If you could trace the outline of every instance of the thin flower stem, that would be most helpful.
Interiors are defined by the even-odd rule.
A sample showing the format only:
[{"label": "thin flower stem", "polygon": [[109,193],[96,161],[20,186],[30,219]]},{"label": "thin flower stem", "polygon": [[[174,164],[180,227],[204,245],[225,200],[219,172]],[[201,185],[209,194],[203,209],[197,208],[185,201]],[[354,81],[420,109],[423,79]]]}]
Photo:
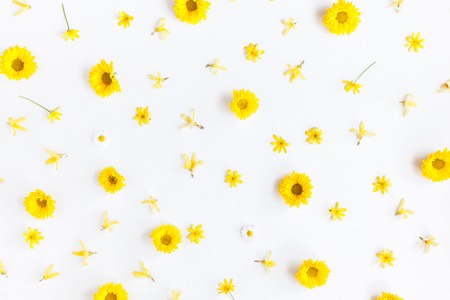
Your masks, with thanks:
[{"label": "thin flower stem", "polygon": [[68,29],[69,31],[70,29],[70,28],[66,14],[64,6],[64,4],[62,4],[62,8],[64,16]]},{"label": "thin flower stem", "polygon": [[365,69],[356,79],[355,81],[354,79],[354,83],[356,83],[363,74],[376,63],[376,61],[374,62]]},{"label": "thin flower stem", "polygon": [[42,108],[48,112],[51,113],[51,111],[45,107],[34,101],[28,98],[23,96],[18,96],[29,101]]},{"label": "thin flower stem", "polygon": [[229,293],[230,295],[233,300],[235,300],[235,299],[232,293],[230,291]]}]

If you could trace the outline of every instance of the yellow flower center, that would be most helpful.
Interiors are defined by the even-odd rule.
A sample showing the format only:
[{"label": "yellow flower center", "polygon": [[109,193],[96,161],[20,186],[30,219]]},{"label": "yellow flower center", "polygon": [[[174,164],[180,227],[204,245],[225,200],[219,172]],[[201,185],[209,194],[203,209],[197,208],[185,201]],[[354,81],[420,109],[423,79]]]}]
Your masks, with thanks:
[{"label": "yellow flower center", "polygon": [[146,119],[146,115],[142,114],[141,113],[140,117],[143,121],[144,120]]},{"label": "yellow flower center", "polygon": [[112,175],[110,175],[108,179],[110,184],[117,184],[118,182],[118,181],[117,177],[116,177]]},{"label": "yellow flower center", "polygon": [[167,234],[163,236],[162,236],[160,240],[162,244],[166,245],[166,246],[170,245],[171,241],[172,238],[168,235]]},{"label": "yellow flower center", "polygon": [[247,236],[252,237],[254,233],[252,232],[254,231],[248,230],[247,232]]},{"label": "yellow flower center", "polygon": [[437,159],[433,160],[432,164],[433,168],[437,169],[439,170],[444,168],[445,166],[445,161],[441,159]]},{"label": "yellow flower center", "polygon": [[98,135],[98,141],[103,142],[107,139],[105,137],[104,135],[100,135],[99,137]]},{"label": "yellow flower center", "polygon": [[39,207],[44,208],[47,206],[47,200],[38,198],[36,202]]},{"label": "yellow flower center", "polygon": [[310,267],[307,272],[308,277],[316,277],[318,272],[318,270],[314,267]]},{"label": "yellow flower center", "polygon": [[241,109],[246,109],[246,108],[248,104],[247,100],[244,99],[240,99],[237,104],[237,106]]},{"label": "yellow flower center", "polygon": [[23,70],[24,66],[24,62],[18,58],[17,58],[15,59],[14,59],[11,66],[14,70],[18,72]]},{"label": "yellow flower center", "polygon": [[186,7],[189,12],[191,12],[197,10],[197,3],[193,0],[188,0],[186,3]]},{"label": "yellow flower center", "polygon": [[105,298],[104,300],[117,300],[117,296],[113,293],[108,293]]},{"label": "yellow flower center", "polygon": [[297,183],[292,186],[291,191],[295,196],[298,196],[302,194],[303,190],[302,186],[299,184]]},{"label": "yellow flower center", "polygon": [[104,74],[103,72],[102,78],[102,82],[106,85],[111,85],[112,81],[110,74],[105,72]]},{"label": "yellow flower center", "polygon": [[336,15],[336,19],[338,23],[342,23],[341,24],[346,22],[348,18],[348,16],[346,12],[340,11],[342,12],[340,12]]}]

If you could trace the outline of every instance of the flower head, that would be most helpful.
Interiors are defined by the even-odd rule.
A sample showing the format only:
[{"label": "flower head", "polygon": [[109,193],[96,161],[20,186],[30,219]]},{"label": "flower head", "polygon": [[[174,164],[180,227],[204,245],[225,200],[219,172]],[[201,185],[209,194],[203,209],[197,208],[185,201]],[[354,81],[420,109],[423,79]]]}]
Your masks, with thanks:
[{"label": "flower head", "polygon": [[279,193],[283,198],[286,204],[291,207],[295,206],[299,208],[301,204],[308,205],[308,200],[312,194],[312,186],[310,178],[305,174],[298,173],[292,170],[292,173],[287,175],[280,181],[279,186]]},{"label": "flower head", "polygon": [[401,298],[398,296],[394,294],[383,292],[382,291],[382,295],[376,298],[378,299],[375,300],[403,300],[405,299]]},{"label": "flower head", "polygon": [[273,151],[274,152],[282,153],[280,152],[282,151],[285,153],[287,153],[287,148],[289,145],[289,143],[280,136],[274,135],[273,134],[274,142],[270,142],[272,143],[270,144],[274,146]]},{"label": "flower head", "polygon": [[401,199],[400,203],[396,211],[395,215],[397,216],[401,216],[404,218],[402,219],[406,219],[411,215],[415,213],[411,210],[404,208],[405,202],[405,200],[403,199]]},{"label": "flower head", "polygon": [[47,118],[49,119],[50,123],[52,123],[56,120],[60,120],[60,118],[62,115],[62,113],[58,111],[60,107],[56,107],[58,108],[53,109],[50,113]]},{"label": "flower head", "polygon": [[118,26],[123,26],[124,29],[130,26],[131,21],[135,20],[134,19],[134,17],[126,13],[127,12],[121,11],[123,12],[119,12],[117,19],[118,21],[119,19]]},{"label": "flower head", "polygon": [[329,209],[329,212],[332,218],[332,221],[338,220],[342,220],[343,217],[345,217],[345,212],[348,210],[345,208],[341,208],[339,202],[336,202],[335,206]]},{"label": "flower head", "polygon": [[393,251],[387,249],[383,249],[382,251],[376,254],[376,255],[379,259],[378,263],[383,267],[381,268],[385,268],[387,264],[391,266],[394,266],[395,257],[393,255]]},{"label": "flower head", "polygon": [[119,222],[115,220],[110,220],[109,217],[109,213],[106,211],[103,216],[102,225],[102,231],[108,229],[111,233],[113,230],[112,226],[118,224],[119,224]]},{"label": "flower head", "polygon": [[389,190],[388,190],[391,185],[390,179],[386,178],[384,175],[381,177],[377,176],[376,178],[376,182],[372,183],[373,187],[374,185],[373,192],[377,192],[379,191],[382,193],[380,194],[388,193]]},{"label": "flower head", "polygon": [[352,2],[348,2],[343,0],[338,0],[338,2],[334,3],[331,8],[328,8],[325,15],[323,17],[323,23],[328,29],[330,33],[338,35],[345,34],[349,34],[355,31],[358,26],[360,22],[360,11]]},{"label": "flower head", "polygon": [[204,127],[196,122],[195,117],[196,113],[194,109],[192,109],[191,114],[190,116],[183,114],[180,115],[180,117],[187,123],[183,125],[182,124],[181,128],[189,127],[190,128],[197,127],[200,129],[204,129]]},{"label": "flower head", "polygon": [[30,51],[24,47],[20,47],[16,45],[15,47],[11,47],[4,51],[0,57],[0,74],[5,74],[9,80],[16,80],[27,79],[31,77],[35,72],[37,68],[37,65]]},{"label": "flower head", "polygon": [[56,153],[48,149],[45,149],[46,151],[50,156],[51,157],[46,160],[46,164],[55,164],[56,168],[57,171],[58,169],[59,161],[63,156],[64,158],[65,154],[62,154]]},{"label": "flower head", "polygon": [[195,243],[198,244],[200,243],[200,239],[202,239],[206,236],[204,236],[204,232],[202,228],[202,224],[200,224],[196,226],[192,224],[187,229],[189,233],[187,237],[191,243]]},{"label": "flower head", "polygon": [[143,126],[145,124],[149,124],[151,120],[151,116],[148,110],[148,106],[144,107],[136,107],[136,115],[134,116],[134,120],[138,121],[139,126]]},{"label": "flower head", "polygon": [[428,253],[432,246],[436,247],[440,244],[438,243],[437,243],[434,236],[430,235],[431,236],[423,237],[419,237],[420,240],[419,245],[423,247],[425,249],[425,253]]},{"label": "flower head", "polygon": [[13,130],[13,135],[15,136],[17,132],[17,130],[24,131],[28,131],[27,128],[24,127],[19,124],[27,119],[25,118],[27,117],[22,117],[15,119],[11,117],[7,119],[9,120],[8,121],[7,123]]},{"label": "flower head", "polygon": [[391,6],[395,8],[397,13],[399,13],[401,10],[403,4],[403,0],[392,0]]},{"label": "flower head", "polygon": [[360,84],[355,83],[357,82],[346,80],[341,81],[345,84],[344,89],[347,92],[353,92],[353,94],[359,94],[360,92],[360,88],[364,85]]},{"label": "flower head", "polygon": [[226,280],[225,278],[223,283],[219,283],[218,294],[228,294],[235,291],[235,287],[233,283],[233,279],[230,279],[228,282],[227,279]]},{"label": "flower head", "polygon": [[125,182],[125,179],[121,174],[117,172],[115,168],[111,166],[105,168],[99,173],[98,178],[100,184],[106,192],[113,194],[121,190],[125,185],[124,180]]},{"label": "flower head", "polygon": [[273,268],[276,266],[276,262],[272,259],[272,251],[269,251],[263,260],[255,260],[255,262],[262,263],[268,273],[272,272],[271,271],[271,268]]},{"label": "flower head", "polygon": [[356,133],[357,137],[358,140],[357,145],[360,145],[361,140],[366,136],[375,136],[376,134],[365,129],[365,125],[364,122],[361,121],[359,125],[359,129],[353,128],[352,127],[349,131],[353,133]]},{"label": "flower head", "polygon": [[257,60],[262,58],[261,55],[264,54],[264,50],[260,49],[259,50],[259,45],[257,44],[250,43],[249,45],[244,47],[245,53],[246,51],[246,56],[247,60],[251,61],[256,62]]},{"label": "flower head", "polygon": [[249,117],[257,111],[259,107],[259,100],[253,92],[245,89],[239,90],[233,90],[233,100],[229,105],[231,110],[239,119],[243,120]]},{"label": "flower head", "polygon": [[242,184],[244,182],[240,179],[241,177],[241,173],[240,175],[238,171],[233,171],[229,169],[228,168],[227,173],[225,176],[225,182],[229,184],[230,188],[237,187],[238,184]]},{"label": "flower head", "polygon": [[34,192],[30,192],[28,196],[24,200],[24,205],[28,213],[32,216],[36,218],[44,220],[49,217],[53,217],[53,214],[55,210],[55,202],[51,196],[40,190],[36,189]]},{"label": "flower head", "polygon": [[214,63],[208,64],[207,63],[206,68],[211,68],[213,70],[213,74],[216,75],[220,69],[224,71],[229,70],[225,67],[220,65],[221,63],[220,59],[216,58],[218,59],[215,59]]},{"label": "flower head", "polygon": [[425,39],[421,38],[421,34],[419,31],[416,35],[414,32],[410,35],[412,36],[407,36],[406,39],[407,42],[405,46],[409,48],[408,49],[410,52],[414,50],[416,53],[418,52],[420,48],[424,48],[423,45],[423,41],[424,43]]},{"label": "flower head", "polygon": [[69,25],[69,24],[65,10],[64,4],[62,4],[62,8],[63,12],[67,27],[67,31],[62,36],[65,40],[66,41],[70,40],[73,41],[81,36],[78,35],[79,30],[71,29]]},{"label": "flower head", "polygon": [[92,88],[96,93],[98,95],[104,98],[109,96],[116,92],[121,92],[120,85],[115,75],[113,66],[113,62],[108,63],[102,59],[98,64],[91,68],[89,75],[89,81]]},{"label": "flower head", "polygon": [[240,233],[241,233],[241,237],[246,241],[251,241],[257,237],[257,230],[255,226],[251,224],[249,224],[242,227]]},{"label": "flower head", "polygon": [[158,25],[155,30],[152,34],[159,33],[162,40],[165,40],[167,35],[171,33],[170,32],[165,26],[165,24],[166,18],[162,18],[159,22]]},{"label": "flower head", "polygon": [[54,278],[60,275],[58,272],[52,272],[53,266],[55,265],[51,264],[46,270],[41,280],[39,281],[48,280]]},{"label": "flower head", "polygon": [[157,75],[149,75],[150,79],[155,81],[154,85],[152,86],[156,89],[164,88],[163,87],[162,83],[170,78],[167,77],[163,78],[158,70]]},{"label": "flower head", "polygon": [[83,241],[80,240],[80,244],[81,244],[82,249],[83,250],[77,251],[72,252],[73,255],[83,257],[83,264],[84,266],[88,265],[88,260],[87,262],[88,257],[89,257],[93,255],[98,253],[87,250],[83,242]]},{"label": "flower head", "polygon": [[183,22],[194,25],[198,24],[202,21],[207,19],[207,13],[209,9],[211,3],[205,0],[175,0],[174,7],[175,14],[178,19]]},{"label": "flower head", "polygon": [[443,83],[438,91],[438,92],[442,93],[446,92],[450,92],[450,79],[448,80],[444,83]]},{"label": "flower head", "polygon": [[28,231],[23,234],[26,237],[25,242],[29,243],[30,248],[33,249],[35,245],[39,244],[42,239],[44,239],[44,238],[38,230],[39,229],[36,229],[28,228]]},{"label": "flower head", "polygon": [[300,284],[309,289],[322,286],[326,284],[330,271],[328,267],[324,261],[317,261],[319,260],[314,261],[311,259],[303,261],[302,265],[300,265],[296,274],[295,275],[296,279],[298,280]]},{"label": "flower head", "polygon": [[108,283],[98,288],[98,290],[94,295],[94,296],[93,300],[128,300],[128,295],[127,291],[123,288],[122,284]]},{"label": "flower head", "polygon": [[155,280],[150,273],[148,269],[144,264],[144,262],[142,261],[140,261],[141,271],[133,271],[133,276],[137,278],[148,278],[152,280],[154,282]]},{"label": "flower head", "polygon": [[322,134],[323,134],[322,130],[316,127],[312,127],[307,131],[305,131],[305,133],[307,137],[306,142],[310,143],[311,144],[318,143],[316,144],[321,144],[322,140]]},{"label": "flower head", "polygon": [[201,160],[197,160],[196,157],[196,152],[192,153],[191,158],[188,157],[187,154],[183,154],[184,165],[184,169],[189,170],[191,174],[191,177],[194,177],[194,170],[199,166],[204,164],[205,163]]},{"label": "flower head", "polygon": [[297,23],[293,18],[289,18],[289,20],[284,20],[283,18],[282,22],[285,27],[286,28],[282,31],[282,35],[285,36],[293,29],[295,29],[295,27]]},{"label": "flower head", "polygon": [[301,70],[304,63],[304,61],[303,61],[299,64],[294,66],[290,64],[287,64],[288,68],[288,70],[284,72],[284,74],[282,75],[289,76],[290,76],[290,83],[293,83],[299,76],[302,80],[306,80],[306,77],[303,75]]},{"label": "flower head", "polygon": [[168,224],[163,224],[158,227],[152,231],[150,235],[149,235],[152,239],[157,251],[162,252],[166,254],[171,253],[177,249],[178,249],[178,245],[182,242],[182,236],[180,230],[176,226]]},{"label": "flower head", "polygon": [[410,108],[416,107],[417,106],[417,102],[414,101],[414,96],[411,94],[406,94],[403,101],[400,101],[400,102],[403,106],[403,116],[407,116],[409,114]]},{"label": "flower head", "polygon": [[160,212],[160,209],[157,203],[158,201],[159,200],[155,199],[151,196],[149,196],[149,199],[142,201],[141,204],[150,204],[150,209],[152,214],[154,214],[156,212]]},{"label": "flower head", "polygon": [[446,147],[442,151],[440,150],[437,151],[428,155],[427,159],[423,160],[421,168],[422,170],[422,176],[434,182],[444,181],[450,178],[450,151],[448,151]]},{"label": "flower head", "polygon": [[7,278],[8,278],[5,268],[2,262],[0,260],[0,275],[5,276]]}]

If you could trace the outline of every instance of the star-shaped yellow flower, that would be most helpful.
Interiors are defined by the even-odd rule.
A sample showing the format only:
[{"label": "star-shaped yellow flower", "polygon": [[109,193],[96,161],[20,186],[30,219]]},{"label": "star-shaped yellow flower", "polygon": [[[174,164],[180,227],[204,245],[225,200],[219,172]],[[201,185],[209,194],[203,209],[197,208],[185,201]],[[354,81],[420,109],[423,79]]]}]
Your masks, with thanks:
[{"label": "star-shaped yellow flower", "polygon": [[196,226],[192,224],[187,229],[189,233],[190,234],[186,237],[191,241],[189,242],[198,244],[200,243],[200,239],[204,238],[204,232],[202,228],[202,224]]},{"label": "star-shaped yellow flower", "polygon": [[409,48],[408,49],[410,52],[414,50],[416,53],[420,50],[418,49],[424,48],[423,45],[423,44],[425,41],[425,39],[421,38],[421,33],[419,32],[416,34],[413,32],[411,35],[406,37],[406,40],[407,42],[405,46]]},{"label": "star-shaped yellow flower", "polygon": [[275,141],[270,144],[274,146],[273,151],[276,152],[281,153],[282,150],[285,153],[287,153],[287,148],[289,145],[289,143],[280,136],[278,136],[274,134],[273,137]]},{"label": "star-shaped yellow flower", "polygon": [[126,13],[127,12],[121,11],[123,12],[119,12],[117,19],[118,20],[119,20],[118,24],[119,26],[123,26],[123,28],[126,28],[130,26],[131,21],[135,20],[134,19],[134,17]]}]

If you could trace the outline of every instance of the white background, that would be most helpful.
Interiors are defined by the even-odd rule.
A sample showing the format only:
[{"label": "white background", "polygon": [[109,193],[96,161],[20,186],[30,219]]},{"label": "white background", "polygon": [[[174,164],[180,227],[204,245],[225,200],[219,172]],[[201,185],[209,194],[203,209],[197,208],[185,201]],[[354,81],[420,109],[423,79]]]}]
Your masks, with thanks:
[{"label": "white background", "polygon": [[[0,76],[0,176],[6,180],[0,187],[0,256],[10,278],[0,278],[0,299],[91,299],[98,287],[108,282],[121,282],[128,291],[130,299],[169,299],[171,288],[183,290],[182,299],[229,299],[216,293],[217,284],[225,279],[234,278],[236,300],[253,299],[374,299],[385,290],[409,300],[450,298],[450,223],[450,182],[433,183],[420,176],[420,163],[428,153],[450,146],[450,94],[440,94],[435,91],[450,77],[450,1],[405,1],[402,12],[397,14],[387,1],[354,1],[361,11],[362,22],[352,36],[329,35],[320,18],[332,1],[240,0],[234,3],[222,0],[212,2],[207,21],[194,27],[176,20],[171,1],[122,1],[116,0],[64,1],[71,26],[80,30],[81,39],[66,43],[60,36],[66,31],[60,1],[30,1],[32,9],[15,18],[16,6],[10,1],[0,1],[0,51],[15,45],[25,46],[35,54],[38,70],[30,79],[16,82]],[[291,210],[277,193],[278,180],[293,170],[308,173],[314,186],[310,205]],[[89,87],[88,72],[101,58],[113,62],[123,92],[103,100]],[[311,290],[301,287],[294,277],[297,267],[307,258],[325,260],[332,271],[325,287]],[[171,223],[182,229],[184,240],[179,250],[168,256],[157,252],[147,234],[162,223]],[[38,187],[57,200],[54,218],[43,221],[32,218],[24,209],[23,198]],[[260,99],[260,110],[248,120],[240,121],[227,108],[233,89],[250,88]],[[96,180],[99,170],[111,164],[126,177],[126,187],[115,195],[106,195]],[[195,151],[206,164],[198,169],[193,180],[183,168],[181,154]],[[378,61],[361,79],[361,96],[344,92],[341,81],[353,79],[373,61]],[[62,120],[50,125],[45,111],[17,97],[27,96],[50,108],[61,106]],[[303,70],[307,80],[290,84],[287,76],[283,76],[287,63],[296,64],[305,59]],[[193,108],[197,109],[198,121],[207,129],[181,130],[181,115]],[[427,41],[419,54],[407,52],[405,37],[419,30]],[[348,128],[357,127],[361,120],[378,136],[364,139],[359,147]],[[46,238],[31,251],[22,236],[28,227],[38,228]],[[395,268],[380,268],[375,254],[385,247],[395,251]],[[203,224],[206,237],[199,245],[189,243],[186,237],[189,224]],[[257,64],[246,60],[243,48],[253,41],[266,51]],[[391,179],[392,186],[387,196],[372,192],[372,181],[383,174]],[[8,117],[27,117],[28,132],[15,135],[5,122]],[[139,127],[133,117],[137,106],[148,106],[153,118],[149,126]],[[232,190],[223,181],[228,168],[243,173],[244,184]],[[98,255],[91,257],[87,268],[70,252],[80,250],[79,239]],[[337,200],[349,210],[343,222],[331,222],[328,210]],[[322,145],[306,144],[304,131],[316,126],[325,131]],[[262,258],[271,249],[278,265],[269,276],[254,260]],[[241,240],[239,229],[249,223],[256,225],[260,235],[251,244]],[[418,236],[434,235],[440,244],[426,255],[418,245]],[[406,93],[412,93],[419,105],[404,119],[400,102]],[[44,163],[48,157],[45,148],[69,155],[62,160],[58,171]],[[275,133],[291,143],[287,154],[274,153],[270,144]],[[166,17],[170,34],[165,42],[151,34],[161,17]],[[144,261],[157,281],[134,279],[131,272],[139,269],[139,259]],[[99,148],[91,141],[94,132],[108,130],[112,142],[108,147]],[[405,221],[393,215],[401,197],[415,214]],[[111,234],[100,230],[103,211],[120,222]],[[161,90],[154,90],[148,75],[159,71],[170,78]],[[139,204],[151,194],[159,200],[161,214],[151,215],[147,206]],[[229,70],[215,76],[204,66],[219,57]],[[123,10],[136,18],[127,30],[117,26],[117,13]],[[298,21],[298,29],[283,37],[281,20],[291,17]],[[62,274],[53,280],[37,283],[50,263]]]}]

